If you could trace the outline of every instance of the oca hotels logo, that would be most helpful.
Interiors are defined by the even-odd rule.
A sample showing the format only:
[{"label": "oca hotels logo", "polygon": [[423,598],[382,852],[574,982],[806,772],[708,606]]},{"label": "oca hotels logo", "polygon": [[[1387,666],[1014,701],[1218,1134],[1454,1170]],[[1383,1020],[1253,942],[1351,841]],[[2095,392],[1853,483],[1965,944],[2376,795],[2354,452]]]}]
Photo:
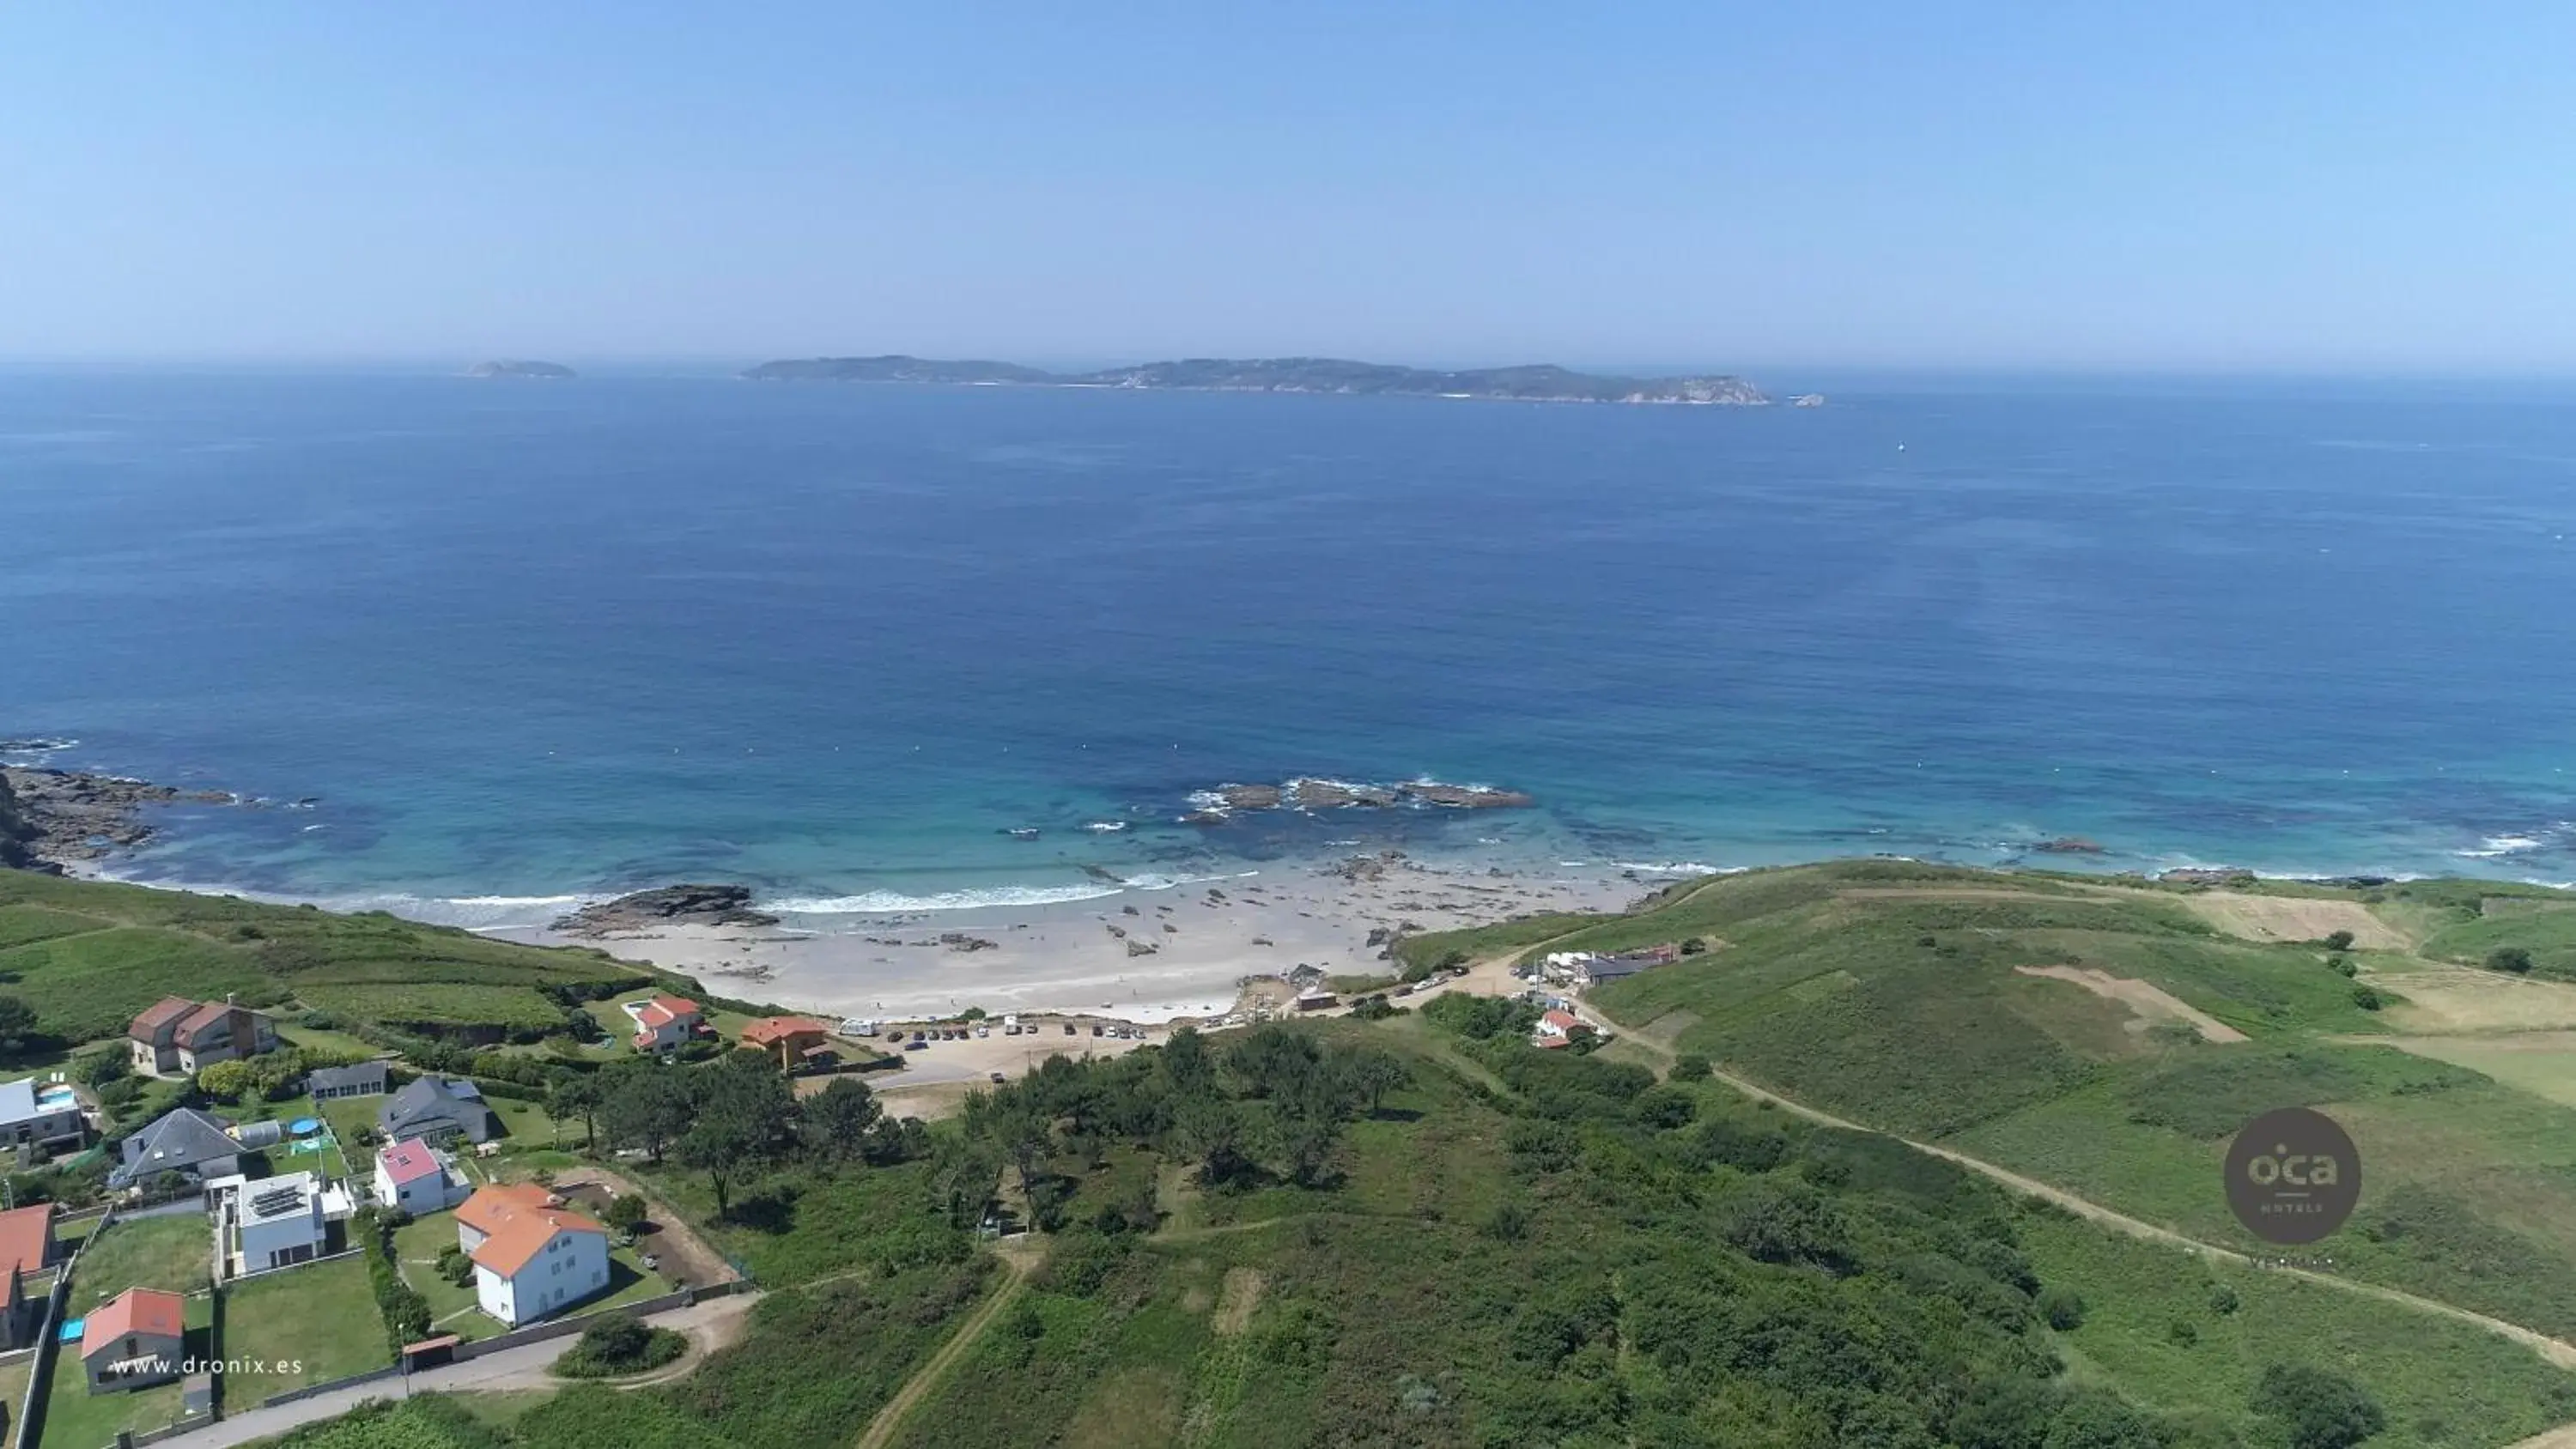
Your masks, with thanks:
[{"label": "oca hotels logo", "polygon": [[2358,1154],[2349,1136],[2332,1119],[2306,1108],[2285,1108],[2257,1117],[2237,1135],[2225,1159],[2225,1188],[2231,1208],[2242,1225],[2255,1236],[2276,1244],[2304,1244],[2318,1241],[2340,1228],[2355,1209],[2362,1185]]}]

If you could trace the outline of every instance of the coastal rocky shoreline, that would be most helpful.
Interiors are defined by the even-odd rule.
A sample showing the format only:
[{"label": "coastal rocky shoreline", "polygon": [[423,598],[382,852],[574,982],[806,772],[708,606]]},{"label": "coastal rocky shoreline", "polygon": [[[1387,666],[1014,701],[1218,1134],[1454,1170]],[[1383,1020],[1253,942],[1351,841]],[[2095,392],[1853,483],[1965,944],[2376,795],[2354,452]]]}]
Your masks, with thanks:
[{"label": "coastal rocky shoreline", "polygon": [[145,844],[157,834],[157,828],[147,817],[147,807],[181,804],[244,805],[242,797],[218,790],[190,790],[124,777],[38,767],[0,766],[0,865],[61,875],[68,866],[95,862]]},{"label": "coastal rocky shoreline", "polygon": [[548,929],[561,934],[592,938],[659,930],[677,926],[722,927],[766,927],[778,925],[780,917],[753,908],[751,888],[732,884],[682,883],[634,892],[574,910],[556,919]]},{"label": "coastal rocky shoreline", "polygon": [[1205,826],[1222,825],[1237,813],[1281,810],[1303,812],[1333,809],[1387,809],[1413,807],[1467,810],[1527,808],[1535,803],[1532,796],[1519,791],[1479,785],[1455,785],[1425,781],[1384,784],[1356,783],[1313,777],[1297,777],[1279,784],[1226,783],[1191,795],[1192,811],[1182,817],[1183,823]]}]

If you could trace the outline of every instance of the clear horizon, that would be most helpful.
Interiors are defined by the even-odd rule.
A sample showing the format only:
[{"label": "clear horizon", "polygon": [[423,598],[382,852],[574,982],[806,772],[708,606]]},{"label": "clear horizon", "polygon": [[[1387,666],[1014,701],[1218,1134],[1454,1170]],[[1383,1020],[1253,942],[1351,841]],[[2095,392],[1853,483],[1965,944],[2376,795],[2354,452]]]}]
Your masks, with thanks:
[{"label": "clear horizon", "polygon": [[748,24],[669,8],[584,6],[478,18],[194,12],[147,31],[82,11],[17,15],[0,67],[13,124],[0,130],[0,357],[13,363],[395,365],[517,356],[642,365],[893,352],[1030,361],[1315,354],[1438,367],[1532,362],[1773,376],[1812,371],[2552,378],[2576,372],[2576,199],[2540,184],[2572,138],[2555,58],[2576,47],[2576,12],[2529,3],[2459,21],[2398,6],[2166,7],[2152,14],[1937,15],[1885,4],[1834,15],[1661,6],[1600,19],[1528,7],[1313,8],[1255,19],[1005,6],[863,15],[791,4]]}]

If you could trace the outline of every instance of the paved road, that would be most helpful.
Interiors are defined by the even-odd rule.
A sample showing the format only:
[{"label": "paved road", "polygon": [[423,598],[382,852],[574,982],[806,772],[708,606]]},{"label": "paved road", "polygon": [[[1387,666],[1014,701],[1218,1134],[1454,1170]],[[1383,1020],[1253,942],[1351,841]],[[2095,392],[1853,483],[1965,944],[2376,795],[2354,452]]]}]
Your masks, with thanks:
[{"label": "paved road", "polygon": [[[415,1393],[553,1388],[562,1385],[546,1373],[555,1360],[578,1341],[578,1334],[505,1349],[469,1361],[370,1383],[281,1405],[248,1410],[166,1442],[192,1449],[219,1449],[277,1435],[304,1424],[337,1417],[367,1401],[401,1399]],[[744,1294],[710,1300],[650,1317],[651,1324],[687,1332],[700,1346],[730,1338],[758,1295]]]}]

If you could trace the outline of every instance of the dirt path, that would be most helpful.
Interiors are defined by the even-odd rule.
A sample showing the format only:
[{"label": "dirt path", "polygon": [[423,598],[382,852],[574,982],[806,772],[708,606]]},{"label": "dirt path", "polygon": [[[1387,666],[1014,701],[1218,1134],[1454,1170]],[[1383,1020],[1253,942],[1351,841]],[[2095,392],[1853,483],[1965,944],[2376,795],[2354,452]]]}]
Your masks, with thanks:
[{"label": "dirt path", "polygon": [[2508,1449],[2576,1449],[2576,1423],[2571,1423],[2508,1447]]},{"label": "dirt path", "polygon": [[1005,1281],[932,1357],[923,1364],[874,1417],[857,1442],[857,1449],[882,1449],[891,1442],[905,1419],[966,1353],[1000,1312],[1020,1295],[1032,1270],[1045,1258],[1045,1245],[1021,1238],[996,1244],[996,1255],[1004,1265]]},{"label": "dirt path", "polygon": [[2180,1021],[2192,1026],[2204,1040],[2214,1043],[2242,1043],[2249,1039],[2244,1033],[2192,1007],[2150,983],[2140,980],[2116,977],[2101,969],[2059,965],[2039,966],[2023,965],[2012,968],[2018,974],[2070,982],[2096,995],[2125,1004],[2140,1019],[2139,1026],[2155,1020]]}]

